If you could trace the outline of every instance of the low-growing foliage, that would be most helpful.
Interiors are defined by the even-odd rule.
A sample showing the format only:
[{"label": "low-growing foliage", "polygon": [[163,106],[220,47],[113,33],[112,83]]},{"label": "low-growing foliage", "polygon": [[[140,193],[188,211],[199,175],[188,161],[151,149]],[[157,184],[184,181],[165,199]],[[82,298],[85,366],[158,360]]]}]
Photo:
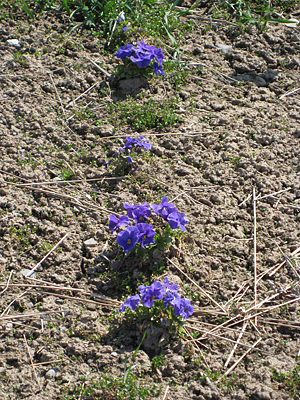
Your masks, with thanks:
[{"label": "low-growing foliage", "polygon": [[133,99],[129,98],[125,101],[107,105],[107,110],[111,115],[109,122],[116,126],[128,124],[140,132],[145,130],[154,128],[158,130],[174,125],[182,121],[183,119],[175,113],[178,103],[178,99],[167,100],[163,102],[157,102],[151,98],[140,105]]}]

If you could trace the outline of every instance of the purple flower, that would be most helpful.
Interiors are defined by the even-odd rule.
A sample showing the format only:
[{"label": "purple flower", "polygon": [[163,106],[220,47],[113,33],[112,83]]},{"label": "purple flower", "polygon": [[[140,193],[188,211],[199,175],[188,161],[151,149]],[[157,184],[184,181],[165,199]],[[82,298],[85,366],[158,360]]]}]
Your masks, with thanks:
[{"label": "purple flower", "polygon": [[190,220],[186,217],[184,217],[184,213],[179,213],[178,216],[178,225],[181,231],[187,231],[187,230],[184,225],[188,223],[189,221]]},{"label": "purple flower", "polygon": [[156,77],[158,73],[163,76],[164,76],[164,72],[161,65],[160,65],[156,62],[155,61],[152,65],[152,67],[155,73],[155,75]]},{"label": "purple flower", "polygon": [[109,164],[110,166],[111,160],[108,161],[103,164],[105,167],[106,169],[108,166]]},{"label": "purple flower", "polygon": [[161,66],[163,62],[163,57],[164,59],[163,53],[161,48],[155,48],[154,52],[154,56],[159,65]]},{"label": "purple flower", "polygon": [[173,212],[168,215],[167,220],[171,229],[176,229],[178,226],[178,221],[179,219],[178,214],[177,212]]},{"label": "purple flower", "polygon": [[193,314],[193,307],[188,299],[183,298],[179,298],[174,300],[174,313],[176,316],[180,316],[184,319],[186,320],[187,318]]},{"label": "purple flower", "polygon": [[161,215],[164,220],[168,220],[167,219],[169,215],[170,214],[175,212],[176,214],[178,211],[175,206],[171,203],[168,202],[168,199],[165,195],[162,199],[161,204],[159,205],[154,204],[150,204],[150,205],[156,215]]},{"label": "purple flower", "polygon": [[129,295],[127,298],[127,299],[122,305],[118,311],[119,312],[124,312],[127,307],[131,309],[133,311],[137,308],[140,303],[140,297],[137,293],[136,295],[130,297]]},{"label": "purple flower", "polygon": [[124,203],[124,207],[127,211],[127,213],[128,217],[132,219],[134,218],[132,214],[133,210],[134,210],[140,206],[136,205],[129,205],[128,203]]},{"label": "purple flower", "polygon": [[142,40],[141,42],[137,42],[137,47],[136,45],[135,51],[136,51],[140,52],[145,53],[149,51],[151,47],[155,48],[155,46],[149,46]]},{"label": "purple flower", "polygon": [[[163,58],[164,58],[163,53],[161,48],[157,48],[154,46],[149,46],[143,41],[140,42],[138,42],[136,47],[128,43],[125,47],[121,46],[116,54],[116,56],[124,60],[126,58],[130,57],[130,60],[135,63],[141,68],[147,68],[150,64],[151,60],[155,59],[157,61],[152,64],[156,77],[158,73],[164,77],[164,72],[162,68]],[[124,25],[122,29],[124,32],[129,29]],[[118,18],[117,21],[119,22],[122,20]]]},{"label": "purple flower", "polygon": [[128,28],[126,25],[122,27],[122,31],[125,32],[129,29]]},{"label": "purple flower", "polygon": [[126,151],[124,150],[132,149],[133,145],[137,143],[137,139],[136,138],[132,138],[128,136],[127,138],[126,136],[126,142],[124,146],[121,150]]},{"label": "purple flower", "polygon": [[128,164],[133,163],[133,160],[131,156],[127,156],[127,162]]},{"label": "purple flower", "polygon": [[146,142],[143,138],[143,136],[141,136],[139,140],[138,140],[136,144],[136,148],[141,147],[142,147],[146,150],[150,150],[152,146],[151,145],[150,143]]},{"label": "purple flower", "polygon": [[184,217],[184,213],[182,213],[172,212],[172,213],[168,215],[167,220],[171,228],[171,229],[175,229],[179,227],[181,231],[187,231],[187,230],[184,225],[189,222],[189,219],[186,217]]},{"label": "purple flower", "polygon": [[167,308],[169,304],[170,305],[174,307],[174,306],[176,299],[180,299],[180,297],[177,293],[173,293],[169,291],[168,291],[165,297],[164,298],[163,303],[164,301],[164,307]]},{"label": "purple flower", "polygon": [[143,203],[143,205],[138,206],[132,210],[132,216],[136,223],[140,223],[145,222],[147,221],[147,217],[151,215],[151,212],[149,208],[147,203]]},{"label": "purple flower", "polygon": [[126,44],[126,46],[121,46],[116,54],[117,57],[122,59],[123,60],[131,56],[134,50],[134,46],[131,44]]},{"label": "purple flower", "polygon": [[139,68],[145,68],[149,65],[152,58],[150,54],[144,54],[137,52],[136,53],[136,57],[132,56],[130,58],[131,61],[136,63],[137,64]]},{"label": "purple flower", "polygon": [[[140,205],[129,205],[128,203],[124,203],[124,207],[127,211],[127,214],[129,218],[134,219],[133,211],[142,207],[144,207],[148,209],[150,211],[147,202],[144,203]],[[139,222],[143,222],[145,221],[141,221]],[[147,215],[149,215],[152,213],[150,212],[150,214]]]},{"label": "purple flower", "polygon": [[152,46],[147,45],[144,41],[140,41],[142,42],[138,42],[136,48],[134,48],[135,52],[139,53],[141,57],[141,55],[143,55],[152,58],[150,59],[154,59],[155,58],[157,62],[161,65],[163,61],[164,56],[161,48],[156,48],[156,47],[152,45]]},{"label": "purple flower", "polygon": [[126,254],[138,243],[139,237],[139,231],[137,227],[135,226],[129,226],[126,230],[119,232],[116,240],[120,247],[124,248],[123,249]]},{"label": "purple flower", "polygon": [[172,293],[177,293],[178,291],[178,285],[172,284],[171,285],[167,276],[164,282],[163,282],[166,288],[170,290],[168,291],[174,292]]},{"label": "purple flower", "polygon": [[148,287],[144,286],[145,285],[141,285],[138,287],[138,291],[139,290],[141,295],[143,295]]},{"label": "purple flower", "polygon": [[110,215],[109,218],[109,228],[112,234],[117,228],[124,227],[125,227],[130,224],[130,221],[127,216],[120,216],[119,219],[119,221],[115,215]]},{"label": "purple flower", "polygon": [[146,223],[139,223],[136,225],[140,232],[139,241],[143,249],[146,245],[153,243],[155,243],[154,237],[155,237],[156,233],[153,229],[153,226]]},{"label": "purple flower", "polygon": [[139,287],[140,292],[142,295],[142,301],[143,305],[149,308],[151,308],[153,304],[156,300],[161,300],[165,294],[166,292],[164,285],[160,282],[159,281],[155,281],[151,286],[145,287],[143,285]]}]

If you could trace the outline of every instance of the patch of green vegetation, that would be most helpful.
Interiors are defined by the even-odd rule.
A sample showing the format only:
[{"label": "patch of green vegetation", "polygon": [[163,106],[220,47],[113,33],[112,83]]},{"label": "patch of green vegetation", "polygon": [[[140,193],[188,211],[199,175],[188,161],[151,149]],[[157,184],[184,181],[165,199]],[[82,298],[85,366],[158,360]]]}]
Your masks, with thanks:
[{"label": "patch of green vegetation", "polygon": [[61,175],[63,180],[70,180],[74,175],[72,171],[68,169],[64,168],[62,168],[61,171]]},{"label": "patch of green vegetation", "polygon": [[152,358],[151,363],[153,367],[153,368],[158,369],[162,366],[164,365],[164,355],[162,354],[157,356],[156,356]]},{"label": "patch of green vegetation", "polygon": [[77,120],[81,121],[84,120],[88,120],[94,118],[94,113],[90,111],[89,112],[89,107],[84,107],[79,111],[74,112],[74,114]]},{"label": "patch of green vegetation", "polygon": [[[143,399],[150,399],[160,394],[160,392],[155,384],[151,385],[151,386],[142,381],[137,379],[138,378],[130,373],[133,367],[133,363],[143,341],[145,337],[146,332],[134,353],[129,367],[127,369],[127,355],[125,358],[124,372],[123,377],[118,377],[110,376],[107,374],[101,374],[100,380],[96,382],[92,380],[87,386],[85,377],[81,377],[83,384],[75,386],[71,397],[67,395],[63,398],[64,400],[78,398],[78,396],[84,398],[102,399],[111,400],[121,399],[126,400],[134,400],[138,398]],[[65,391],[71,391],[66,386]]]},{"label": "patch of green vegetation", "polygon": [[223,3],[220,8],[226,11],[226,15],[225,18],[229,20],[233,20],[243,27],[249,24],[253,24],[256,25],[260,32],[266,31],[268,23],[280,24],[281,23],[288,23],[289,21],[283,18],[278,18],[278,14],[291,11],[298,1],[296,0],[292,0],[287,2],[283,0],[276,0],[272,3],[266,0],[254,0],[250,1],[244,0],[230,0]]},{"label": "patch of green vegetation", "polygon": [[[29,18],[34,19],[36,15],[49,10],[64,11],[67,13],[74,28],[84,27],[93,29],[93,34],[104,38],[108,43],[111,42],[110,48],[113,49],[120,44],[120,39],[124,42],[132,34],[140,34],[160,40],[164,39],[170,42],[173,47],[178,49],[178,43],[185,32],[193,28],[193,24],[179,21],[182,10],[176,9],[176,0],[174,2],[154,0],[141,0],[137,2],[133,0],[110,0],[106,1],[100,0],[39,0],[35,2],[30,2],[27,0],[23,0],[14,3],[15,7],[23,9]],[[122,11],[125,14],[126,22],[117,23],[117,19]],[[130,28],[126,33],[122,31],[122,26],[126,24]]]},{"label": "patch of green vegetation", "polygon": [[300,365],[297,365],[294,370],[287,374],[282,373],[275,370],[271,370],[273,376],[272,379],[273,382],[278,382],[277,389],[279,391],[283,389],[287,390],[292,398],[294,399],[299,398],[300,394]]},{"label": "patch of green vegetation", "polygon": [[126,101],[107,105],[107,112],[111,114],[109,122],[115,126],[128,124],[140,132],[145,130],[154,128],[161,131],[163,128],[175,125],[184,120],[179,116],[177,115],[175,111],[178,107],[178,99],[174,99],[161,102],[157,102],[151,98],[140,105],[133,99],[128,98]]},{"label": "patch of green vegetation", "polygon": [[[154,384],[152,387],[142,383],[141,380],[138,381],[137,377],[131,374],[125,382],[123,378],[110,376],[107,374],[101,374],[100,380],[96,382],[92,381],[87,385],[77,385],[72,394],[65,395],[62,399],[67,400],[77,398],[81,394],[82,398],[91,398],[95,400],[99,399],[113,400],[117,399],[130,400],[135,400],[136,398],[145,399],[150,399],[157,395],[158,391]],[[85,379],[83,376],[82,379],[85,383]]]},{"label": "patch of green vegetation", "polygon": [[17,51],[17,52],[13,54],[13,62],[18,63],[21,67],[25,68],[29,68],[29,64],[28,61],[24,55],[19,51]]}]

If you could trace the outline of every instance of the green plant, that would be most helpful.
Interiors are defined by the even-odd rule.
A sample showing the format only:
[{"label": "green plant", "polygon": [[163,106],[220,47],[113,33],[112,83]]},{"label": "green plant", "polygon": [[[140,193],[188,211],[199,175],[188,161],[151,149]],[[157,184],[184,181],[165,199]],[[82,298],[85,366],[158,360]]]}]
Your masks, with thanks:
[{"label": "green plant", "polygon": [[159,369],[160,367],[164,365],[164,355],[162,354],[157,356],[156,356],[152,358],[151,363],[154,369]]},{"label": "green plant", "polygon": [[29,64],[28,61],[24,55],[19,51],[17,51],[17,52],[13,54],[13,62],[18,63],[21,67],[25,68],[29,68]]},{"label": "green plant", "polygon": [[[279,15],[275,13],[275,9],[273,5],[271,6],[272,3],[266,0],[261,1],[255,0],[250,1],[242,0],[230,0],[223,3],[223,9],[226,8],[229,13],[228,16],[230,15],[235,18],[241,26],[248,24],[255,24],[261,33],[262,32],[267,29],[267,23],[273,23],[277,24],[282,23],[288,23],[289,20],[282,18],[275,18],[272,16]],[[275,2],[277,7],[279,6],[281,10],[284,3],[282,0],[277,0],[279,1]],[[295,0],[287,2],[291,4],[291,6],[293,2],[295,5]]]},{"label": "green plant", "polygon": [[293,399],[299,398],[300,392],[300,365],[297,365],[293,371],[289,371],[289,373],[287,374],[282,373],[275,370],[271,370],[273,376],[272,377],[272,381],[274,382],[278,382],[278,385],[277,389],[279,390],[286,389],[289,393]]},{"label": "green plant", "polygon": [[111,115],[109,122],[116,126],[121,125],[129,124],[140,132],[149,129],[154,128],[160,130],[166,127],[174,125],[182,121],[181,117],[177,115],[175,111],[178,103],[178,99],[167,100],[163,102],[156,102],[152,98],[140,105],[134,100],[129,98],[125,101],[107,105],[107,110]]}]

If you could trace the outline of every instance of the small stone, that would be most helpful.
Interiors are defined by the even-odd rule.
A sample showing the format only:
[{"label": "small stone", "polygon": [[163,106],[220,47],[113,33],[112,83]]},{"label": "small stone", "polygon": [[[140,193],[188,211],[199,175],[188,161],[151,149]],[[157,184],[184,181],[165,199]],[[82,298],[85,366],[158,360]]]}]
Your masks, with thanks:
[{"label": "small stone", "polygon": [[84,240],[84,245],[87,247],[93,247],[97,246],[98,242],[94,239],[93,238],[89,239],[85,241]]},{"label": "small stone", "polygon": [[33,271],[32,273],[32,270],[28,269],[24,269],[20,271],[20,274],[24,275],[22,276],[27,276],[28,273],[28,276],[32,276],[36,273]]},{"label": "small stone", "polygon": [[6,370],[4,367],[0,367],[0,374],[5,374]]},{"label": "small stone", "polygon": [[118,353],[117,352],[113,352],[110,354],[114,357],[117,357],[118,355]]},{"label": "small stone", "polygon": [[57,368],[52,368],[54,369],[51,369],[48,371],[47,372],[45,375],[45,376],[47,379],[51,379],[55,378],[56,374],[57,374],[58,370]]},{"label": "small stone", "polygon": [[217,46],[221,51],[223,54],[227,54],[228,52],[232,50],[232,46],[228,45],[220,44],[216,44],[216,48]]},{"label": "small stone", "polygon": [[19,47],[17,48],[21,47],[20,43],[18,39],[8,39],[6,42],[7,45],[15,47]]}]

